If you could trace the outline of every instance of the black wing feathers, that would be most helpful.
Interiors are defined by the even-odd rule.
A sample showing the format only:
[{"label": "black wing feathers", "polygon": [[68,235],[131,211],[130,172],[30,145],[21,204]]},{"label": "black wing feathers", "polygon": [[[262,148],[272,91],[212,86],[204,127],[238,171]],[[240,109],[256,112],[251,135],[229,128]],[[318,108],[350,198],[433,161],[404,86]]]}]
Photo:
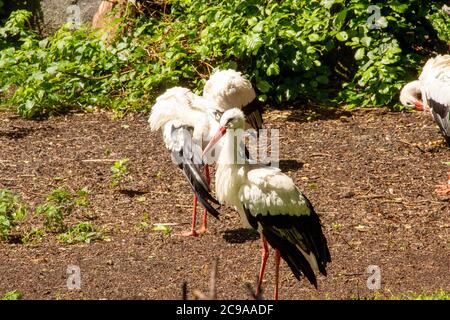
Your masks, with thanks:
[{"label": "black wing feathers", "polygon": [[172,127],[172,136],[176,139],[180,139],[182,137],[181,143],[172,148],[172,156],[187,179],[192,189],[202,206],[212,215],[218,219],[219,212],[211,206],[210,202],[220,205],[220,204],[210,193],[211,190],[206,178],[203,173],[204,165],[201,157],[202,151],[201,147],[193,141],[191,131],[185,127]]},{"label": "black wing feathers", "polygon": [[438,125],[442,134],[444,137],[446,141],[448,146],[450,146],[450,107],[436,101],[431,98],[428,101],[435,121]]},{"label": "black wing feathers", "polygon": [[282,257],[287,263],[298,280],[303,273],[312,284],[317,287],[316,277],[313,268],[305,257],[298,248],[299,247],[307,254],[313,253],[317,261],[319,271],[326,276],[326,264],[331,261],[330,253],[327,245],[327,241],[322,231],[320,219],[307,199],[306,200],[311,211],[309,215],[296,216],[284,215],[252,215],[248,209],[244,208],[251,227],[257,228],[259,224],[262,228],[262,233],[271,246],[279,250]]},{"label": "black wing feathers", "polygon": [[256,97],[252,102],[242,108],[242,110],[246,118],[247,123],[258,132],[263,126],[263,120],[262,118],[263,106],[262,104]]}]

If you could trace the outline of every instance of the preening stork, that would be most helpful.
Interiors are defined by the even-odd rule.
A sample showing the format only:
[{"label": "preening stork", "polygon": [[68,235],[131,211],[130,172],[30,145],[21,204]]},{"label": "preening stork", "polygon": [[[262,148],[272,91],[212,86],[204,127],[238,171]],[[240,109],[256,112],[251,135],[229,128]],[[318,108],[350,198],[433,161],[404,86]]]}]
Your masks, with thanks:
[{"label": "preening stork", "polygon": [[[182,170],[190,185],[194,193],[193,214],[192,229],[188,232],[183,232],[182,235],[189,236],[195,236],[199,233],[195,230],[196,222],[197,201],[199,200],[205,210],[203,219],[206,221],[206,214],[208,212],[217,218],[220,214],[210,203],[219,203],[210,195],[209,178],[208,172],[203,173],[203,170],[207,171],[208,167],[204,165],[201,156],[204,141],[208,141],[212,137],[212,133],[218,125],[214,113],[215,109],[212,103],[195,94],[187,88],[175,87],[168,90],[156,99],[156,104],[152,107],[149,119],[150,128],[153,132],[162,129],[163,139],[167,149],[171,152],[172,159]],[[200,230],[201,233],[206,230]]]},{"label": "preening stork", "polygon": [[268,247],[267,243],[275,249],[276,274],[274,299],[278,299],[278,285],[280,256],[285,260],[298,280],[302,274],[317,288],[316,270],[326,276],[326,265],[331,259],[326,239],[322,231],[319,218],[308,199],[302,194],[291,178],[284,174],[277,168],[248,163],[236,160],[238,150],[235,133],[244,128],[244,115],[240,109],[230,109],[223,114],[220,120],[220,127],[203,152],[204,157],[210,156],[210,151],[223,136],[223,146],[218,152],[216,178],[215,184],[216,196],[220,203],[230,205],[238,211],[243,224],[256,230],[261,234],[262,244],[262,258],[256,295],[259,295],[268,257]]},{"label": "preening stork", "polygon": [[[431,113],[434,120],[437,124],[448,146],[450,147],[450,55],[439,55],[434,58],[429,59],[425,65],[421,74],[418,80],[408,83],[402,90],[400,96],[400,100],[402,104],[408,107],[413,107],[419,110],[423,110]],[[439,194],[446,194],[450,193],[450,174],[448,184],[443,186],[439,186],[438,191]]]},{"label": "preening stork", "polygon": [[[182,170],[194,192],[194,198],[191,230],[181,234],[187,236],[196,236],[206,231],[207,211],[217,218],[218,212],[209,204],[218,202],[210,194],[209,185],[210,181],[208,165],[203,164],[201,155],[202,149],[209,141],[219,126],[218,121],[222,113],[228,109],[234,107],[242,108],[247,114],[251,126],[258,130],[262,127],[261,109],[257,102],[256,95],[251,83],[238,72],[231,70],[225,70],[214,73],[206,83],[203,96],[198,96],[188,89],[180,87],[171,88],[156,99],[156,104],[152,107],[149,122],[152,131],[162,129],[165,146],[172,152],[172,157]],[[196,215],[197,201],[198,199],[204,208],[201,227],[197,232],[196,228]]]},{"label": "preening stork", "polygon": [[242,109],[246,118],[246,129],[251,128],[258,130],[262,128],[263,123],[262,114],[262,106],[259,100],[255,99],[256,95],[251,83],[238,72],[229,68],[228,70],[217,71],[211,75],[210,79],[207,80],[203,91],[203,97],[215,103],[219,107],[221,112],[234,108]]}]

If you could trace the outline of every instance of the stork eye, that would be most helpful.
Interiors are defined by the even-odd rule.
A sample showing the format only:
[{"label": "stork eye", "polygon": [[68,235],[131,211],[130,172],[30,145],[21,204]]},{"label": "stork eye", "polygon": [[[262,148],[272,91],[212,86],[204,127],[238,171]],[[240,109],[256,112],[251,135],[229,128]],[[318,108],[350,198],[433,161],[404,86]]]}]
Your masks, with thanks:
[{"label": "stork eye", "polygon": [[230,118],[226,121],[225,126],[226,127],[228,127],[232,124],[233,118]]},{"label": "stork eye", "polygon": [[222,112],[216,111],[214,114],[216,120],[219,122],[223,114]]}]

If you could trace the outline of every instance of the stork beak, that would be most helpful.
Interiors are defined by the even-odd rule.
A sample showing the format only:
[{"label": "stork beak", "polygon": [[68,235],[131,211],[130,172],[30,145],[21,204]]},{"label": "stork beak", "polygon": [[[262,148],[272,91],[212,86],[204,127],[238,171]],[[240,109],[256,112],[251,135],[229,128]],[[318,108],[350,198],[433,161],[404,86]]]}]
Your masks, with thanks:
[{"label": "stork beak", "polygon": [[414,103],[415,109],[418,110],[424,110],[424,107],[422,102],[418,100],[417,99]]},{"label": "stork beak", "polygon": [[203,157],[210,151],[217,142],[226,132],[226,128],[221,126],[214,136],[210,141],[203,151],[202,156]]}]

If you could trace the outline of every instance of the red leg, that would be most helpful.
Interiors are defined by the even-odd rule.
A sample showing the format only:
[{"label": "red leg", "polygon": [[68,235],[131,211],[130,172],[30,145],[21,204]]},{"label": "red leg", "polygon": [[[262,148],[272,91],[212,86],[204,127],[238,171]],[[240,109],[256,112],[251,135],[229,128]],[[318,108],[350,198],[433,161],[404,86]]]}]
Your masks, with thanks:
[{"label": "red leg", "polygon": [[448,180],[446,185],[438,185],[435,191],[438,195],[442,196],[446,196],[450,194],[450,173],[448,173]]},{"label": "red leg", "polygon": [[262,248],[261,255],[262,257],[260,270],[258,282],[258,285],[256,289],[256,297],[259,297],[261,292],[261,287],[263,278],[265,271],[266,264],[269,254],[269,252],[267,242],[264,236],[262,234],[261,236],[262,244]]},{"label": "red leg", "polygon": [[191,229],[192,230],[179,233],[178,235],[185,236],[194,236],[194,237],[198,236],[198,235],[195,229],[196,223],[197,205],[197,197],[198,196],[194,195],[193,207],[192,220],[192,224]]},{"label": "red leg", "polygon": [[278,300],[279,286],[279,274],[280,256],[280,252],[281,251],[277,250],[275,252],[275,287],[274,300]]},{"label": "red leg", "polygon": [[206,209],[204,209],[203,212],[202,219],[202,223],[200,228],[197,232],[198,234],[202,234],[206,233],[207,229],[207,214],[208,214]]},{"label": "red leg", "polygon": [[[200,228],[197,232],[198,234],[202,234],[206,233],[207,229],[207,214],[208,214],[206,209],[203,210],[202,223]],[[206,164],[204,168],[207,181],[208,185],[210,184],[210,179],[209,166]]]}]

